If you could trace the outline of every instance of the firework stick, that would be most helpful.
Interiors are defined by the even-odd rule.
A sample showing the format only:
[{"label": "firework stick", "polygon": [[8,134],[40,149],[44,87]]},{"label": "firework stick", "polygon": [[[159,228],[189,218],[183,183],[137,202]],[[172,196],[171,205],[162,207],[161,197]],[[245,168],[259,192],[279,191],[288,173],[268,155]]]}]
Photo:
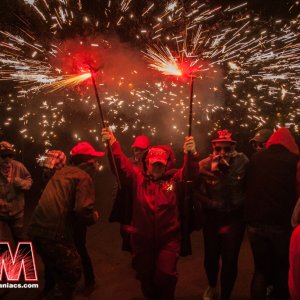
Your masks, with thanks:
[{"label": "firework stick", "polygon": [[[95,79],[93,74],[93,70],[92,69],[90,70],[91,76],[91,77],[94,89],[97,102],[100,114],[101,121],[102,125],[102,128],[108,127],[108,125],[106,121],[105,123],[104,115],[100,100],[98,92],[96,85]],[[111,146],[108,140],[106,143],[106,144],[109,154],[111,155],[114,172],[116,176],[118,187],[120,190],[121,188],[121,184],[118,171],[113,153],[112,152]]]},{"label": "firework stick", "polygon": [[[191,218],[192,218],[190,209],[192,206],[192,192],[193,182],[189,173],[190,172],[187,172],[187,177],[185,181],[185,190],[183,206],[183,212],[182,229],[183,233],[182,240],[183,238],[182,249],[182,255],[186,255],[191,254],[191,242],[189,236],[190,232],[190,228]],[[190,75],[190,93],[189,116],[189,121],[188,136],[192,136],[192,130],[193,98],[193,94],[194,76]],[[190,156],[192,155],[190,152],[186,155]],[[190,166],[187,166],[188,171]]]},{"label": "firework stick", "polygon": [[191,136],[192,134],[192,126],[193,110],[193,97],[194,93],[193,89],[194,85],[194,79],[195,77],[191,75],[190,78],[190,96],[189,113],[189,123],[188,136]]}]

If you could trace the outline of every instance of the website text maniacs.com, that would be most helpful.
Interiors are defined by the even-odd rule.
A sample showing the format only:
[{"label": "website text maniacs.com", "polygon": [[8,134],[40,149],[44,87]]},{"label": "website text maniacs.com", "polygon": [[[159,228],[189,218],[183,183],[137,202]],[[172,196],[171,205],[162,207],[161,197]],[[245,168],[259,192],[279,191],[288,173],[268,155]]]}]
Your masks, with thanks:
[{"label": "website text maniacs.com", "polygon": [[39,284],[35,283],[36,284],[24,283],[25,284],[19,283],[5,283],[1,284],[0,282],[0,288],[39,288]]}]

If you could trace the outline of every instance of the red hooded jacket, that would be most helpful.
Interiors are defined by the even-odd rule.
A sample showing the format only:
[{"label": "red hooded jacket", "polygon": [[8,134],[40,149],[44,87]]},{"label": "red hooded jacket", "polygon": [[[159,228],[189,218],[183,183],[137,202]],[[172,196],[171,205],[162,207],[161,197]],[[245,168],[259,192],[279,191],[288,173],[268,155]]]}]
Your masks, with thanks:
[{"label": "red hooded jacket", "polygon": [[[167,243],[174,240],[180,241],[181,237],[180,230],[180,215],[178,203],[178,195],[177,193],[178,185],[184,182],[188,170],[190,178],[196,178],[198,171],[198,163],[199,159],[198,155],[192,156],[189,160],[187,154],[185,157],[184,167],[177,171],[167,170],[164,176],[158,180],[154,180],[146,174],[146,170],[142,170],[135,168],[129,160],[123,153],[118,142],[115,142],[111,147],[115,158],[122,186],[126,185],[133,190],[132,213],[132,220],[130,229],[132,233],[132,239],[138,239],[146,247],[150,244],[154,244]],[[171,160],[166,167],[172,166]]]}]

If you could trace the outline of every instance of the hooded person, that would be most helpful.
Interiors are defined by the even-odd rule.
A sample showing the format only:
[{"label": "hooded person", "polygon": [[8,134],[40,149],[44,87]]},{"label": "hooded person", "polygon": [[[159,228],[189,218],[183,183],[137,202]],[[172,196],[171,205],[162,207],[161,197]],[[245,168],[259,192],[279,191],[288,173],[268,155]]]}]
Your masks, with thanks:
[{"label": "hooded person", "polygon": [[231,134],[228,130],[224,129],[217,132],[218,136],[211,141],[213,153],[199,162],[199,174],[198,183],[195,187],[196,196],[199,200],[202,207],[204,250],[205,256],[204,261],[204,265],[208,281],[208,286],[203,295],[203,300],[210,300],[215,299],[217,293],[216,289],[219,271],[221,273],[220,280],[221,291],[220,299],[225,300],[229,300],[237,276],[238,266],[238,257],[245,230],[245,223],[243,213],[243,209],[245,198],[245,188],[246,170],[248,162],[248,158],[242,153],[236,151],[236,141],[232,139]]},{"label": "hooded person", "polygon": [[[64,299],[69,300],[74,299],[74,291],[80,279],[82,258],[78,253],[77,242],[77,236],[83,236],[77,230],[78,224],[93,225],[99,218],[99,213],[94,209],[95,199],[95,189],[93,181],[93,177],[98,168],[98,158],[104,156],[104,152],[97,152],[88,142],[81,142],[72,148],[70,155],[70,159],[71,165],[67,165],[56,171],[49,181],[45,188],[33,213],[31,221],[28,230],[28,235],[31,237],[36,250],[40,255],[47,270],[51,270],[48,274],[53,274],[52,278],[46,278],[44,293],[50,299],[58,294]],[[82,242],[85,249],[85,235]]]},{"label": "hooded person", "polygon": [[173,300],[177,281],[177,272],[176,267],[180,251],[181,231],[180,227],[181,223],[177,193],[177,185],[184,181],[188,170],[192,178],[196,177],[198,170],[198,155],[195,148],[195,143],[193,137],[188,137],[184,143],[185,161],[183,168],[176,171],[168,169],[172,166],[173,155],[172,151],[168,151],[169,146],[152,146],[144,156],[143,161],[143,169],[135,168],[129,160],[123,153],[119,144],[109,129],[104,128],[102,131],[102,141],[110,143],[119,174],[122,186],[126,186],[132,190],[132,208],[130,225],[127,226],[131,233],[132,265],[136,271],[137,277],[141,284],[141,288],[144,295],[147,299]]},{"label": "hooded person", "polygon": [[0,144],[0,223],[1,237],[3,240],[2,233],[5,225],[9,226],[14,242],[17,243],[24,240],[23,227],[24,229],[24,211],[25,203],[24,192],[30,189],[32,185],[32,179],[30,173],[22,163],[13,159],[15,152],[13,145],[6,141],[1,141]]},{"label": "hooded person", "polygon": [[297,184],[299,188],[300,177],[299,150],[291,133],[287,128],[279,128],[270,138],[266,145],[266,149],[253,154],[251,158],[247,175],[247,181],[245,214],[248,225],[248,235],[254,259],[255,271],[252,279],[251,290],[251,299],[264,299],[269,281],[269,274],[272,269],[272,283],[274,290],[274,299],[289,299],[288,280],[289,258],[289,246],[292,229],[290,220],[297,200]]}]

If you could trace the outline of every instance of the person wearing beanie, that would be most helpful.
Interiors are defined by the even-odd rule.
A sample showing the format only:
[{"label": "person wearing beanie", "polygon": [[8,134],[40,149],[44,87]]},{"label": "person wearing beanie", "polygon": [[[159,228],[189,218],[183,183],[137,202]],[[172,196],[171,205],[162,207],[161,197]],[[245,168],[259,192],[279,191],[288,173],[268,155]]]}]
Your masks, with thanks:
[{"label": "person wearing beanie", "polygon": [[273,133],[273,131],[269,129],[262,129],[258,131],[257,131],[255,135],[251,140],[250,138],[250,143],[255,150],[255,151],[259,151],[265,149],[266,147],[266,143]]},{"label": "person wearing beanie", "polygon": [[253,255],[255,268],[251,285],[251,300],[265,299],[267,287],[271,282],[273,288],[273,295],[274,299],[282,300],[289,299],[288,279],[289,261],[289,245],[292,231],[291,220],[292,213],[299,195],[300,177],[299,149],[293,137],[288,128],[279,128],[268,140],[266,144],[266,149],[256,152],[251,157],[247,174],[245,213],[248,229],[248,235]]},{"label": "person wearing beanie", "polygon": [[213,153],[199,162],[199,181],[195,188],[202,207],[204,248],[204,265],[209,287],[205,291],[202,298],[204,300],[212,300],[217,298],[217,285],[218,275],[220,272],[220,299],[225,300],[229,300],[237,277],[239,253],[245,230],[245,223],[243,215],[243,210],[245,198],[245,182],[246,168],[248,164],[248,158],[242,153],[236,151],[236,141],[232,139],[231,134],[227,129],[218,131],[218,137],[212,140]]},{"label": "person wearing beanie", "polygon": [[74,291],[80,279],[81,273],[81,257],[79,256],[75,237],[82,234],[77,231],[77,224],[84,224],[88,226],[96,223],[99,218],[99,213],[94,209],[95,199],[95,190],[93,178],[98,168],[98,158],[104,156],[104,152],[97,152],[88,142],[81,142],[72,148],[70,155],[70,161],[71,165],[67,165],[56,171],[50,179],[44,190],[34,211],[28,229],[28,235],[31,237],[36,250],[41,257],[45,266],[53,274],[53,278],[48,278],[48,282],[45,282],[44,295],[52,299],[51,297],[61,297],[66,300],[70,300],[74,299]]},{"label": "person wearing beanie", "polygon": [[15,152],[13,145],[6,141],[1,141],[0,144],[0,230],[1,240],[3,240],[2,230],[4,230],[4,226],[9,226],[13,239],[16,244],[21,241],[24,241],[24,207],[25,205],[24,192],[30,189],[32,185],[32,179],[30,173],[22,163],[13,159]]},{"label": "person wearing beanie", "polygon": [[136,272],[137,278],[140,282],[142,291],[146,299],[151,300],[174,300],[177,281],[177,263],[181,248],[181,241],[185,240],[182,234],[181,227],[183,220],[180,208],[178,194],[178,186],[186,179],[188,173],[190,181],[198,175],[198,166],[199,156],[196,151],[195,144],[193,137],[187,137],[183,147],[185,155],[185,162],[183,168],[176,170],[173,169],[174,158],[170,149],[167,145],[159,145],[150,147],[143,157],[143,169],[135,168],[128,158],[124,155],[118,142],[110,130],[105,127],[102,131],[102,141],[106,143],[110,143],[112,152],[117,166],[122,187],[125,186],[132,190],[132,212],[130,225],[128,227],[131,233],[130,245],[132,250],[132,265]]}]

